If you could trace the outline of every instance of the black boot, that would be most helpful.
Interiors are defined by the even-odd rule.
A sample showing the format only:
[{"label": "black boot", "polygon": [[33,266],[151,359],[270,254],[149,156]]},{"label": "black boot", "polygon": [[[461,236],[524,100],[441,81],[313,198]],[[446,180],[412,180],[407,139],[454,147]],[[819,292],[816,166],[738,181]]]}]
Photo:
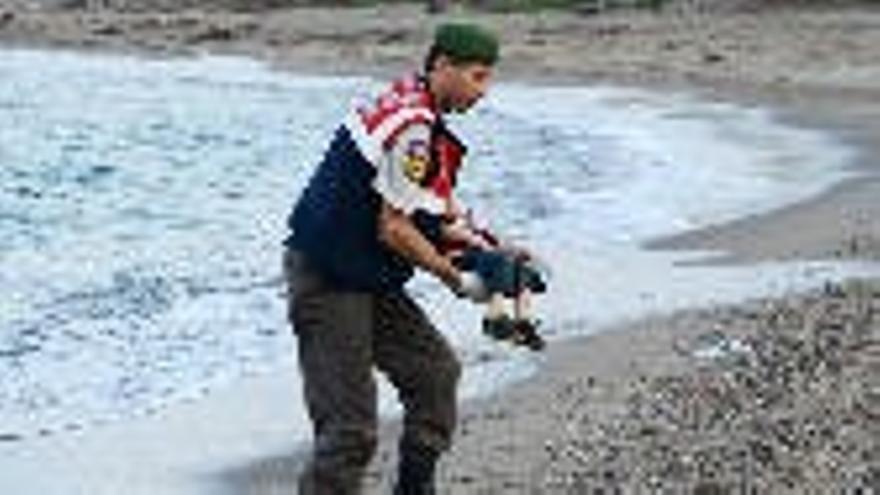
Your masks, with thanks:
[{"label": "black boot", "polygon": [[414,445],[401,445],[397,483],[394,490],[394,495],[436,495],[434,477],[435,467],[439,454],[428,448]]}]

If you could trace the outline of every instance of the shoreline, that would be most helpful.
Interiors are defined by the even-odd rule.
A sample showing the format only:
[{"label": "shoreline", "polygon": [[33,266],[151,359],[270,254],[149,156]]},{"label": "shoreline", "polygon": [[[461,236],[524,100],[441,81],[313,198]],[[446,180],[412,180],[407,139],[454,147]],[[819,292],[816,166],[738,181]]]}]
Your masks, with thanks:
[{"label": "shoreline", "polygon": [[[688,375],[704,365],[676,350],[684,341],[696,345],[723,324],[731,330],[728,335],[751,336],[736,327],[744,321],[769,320],[784,307],[806,312],[820,305],[836,306],[835,299],[877,301],[877,279],[853,279],[806,292],[788,293],[768,299],[750,299],[737,304],[697,308],[652,316],[602,329],[593,335],[564,340],[564,346],[552,346],[547,358],[534,375],[491,396],[464,402],[458,438],[439,471],[441,493],[569,493],[587,488],[636,490],[637,485],[619,481],[605,482],[594,471],[588,481],[573,482],[586,468],[571,429],[572,415],[589,419],[597,428],[629,420],[626,404],[638,397],[632,390],[656,387],[668,381],[688,381]],[[705,84],[664,81],[659,86],[722,102],[769,107],[783,122],[829,133],[859,152],[849,166],[855,176],[840,181],[816,195],[775,210],[648,243],[646,249],[669,250],[719,250],[729,254],[705,261],[710,264],[750,265],[755,263],[824,260],[880,260],[880,206],[872,199],[880,196],[880,140],[876,140],[880,111],[872,90],[829,87],[778,88],[746,81]],[[277,493],[294,485],[297,466],[303,465],[303,451],[232,469],[223,476],[232,484],[231,493],[246,495]],[[395,419],[384,426],[379,451],[366,479],[367,493],[377,495],[391,491],[396,454],[394,441],[401,427]],[[744,481],[711,477],[678,481],[677,489],[725,493]],[[879,465],[867,464],[862,473],[853,476],[855,486],[875,488]],[[799,493],[802,487],[783,492],[779,480],[754,478],[761,493]],[[656,90],[656,86],[635,83],[623,77],[623,86]],[[612,468],[616,476],[631,475],[631,465]],[[550,78],[549,83],[577,84],[578,78]],[[609,358],[624,349],[632,358],[615,362]],[[542,76],[518,81],[529,84],[549,82]],[[814,491],[841,487],[827,485],[810,485]],[[629,442],[619,437],[615,449]],[[871,319],[875,336],[880,323]],[[874,443],[863,449],[871,453]],[[851,296],[848,287],[858,287]],[[842,108],[838,96],[847,102]]]},{"label": "shoreline", "polygon": [[[607,329],[588,337],[566,340],[564,346],[551,346],[548,357],[536,375],[499,394],[465,403],[454,448],[440,469],[441,493],[557,493],[586,488],[646,488],[635,467],[640,459],[656,459],[659,447],[688,456],[702,455],[711,462],[729,460],[746,452],[759,457],[769,448],[784,465],[798,464],[780,453],[777,443],[752,449],[753,436],[738,440],[732,426],[743,427],[743,416],[722,421],[720,428],[676,429],[644,412],[650,394],[680,395],[658,403],[685,416],[694,377],[708,377],[710,390],[729,400],[728,390],[749,394],[722,380],[732,368],[709,366],[678,351],[682,343],[695,343],[721,329],[723,335],[745,341],[783,328],[775,315],[802,314],[804,327],[825,328],[825,318],[839,307],[868,307],[840,317],[834,324],[860,323],[865,330],[853,343],[873,342],[880,330],[873,308],[880,308],[877,280],[833,285],[807,294],[791,294],[729,306],[699,308],[652,317]],[[514,42],[512,68],[506,77],[525,82],[604,83],[687,91],[719,101],[770,107],[788,123],[820,129],[860,150],[852,169],[858,174],[807,200],[773,211],[650,243],[648,249],[721,250],[729,255],[709,261],[745,265],[767,261],[880,259],[880,163],[880,86],[867,85],[857,76],[846,82],[817,80],[815,73],[780,79],[794,63],[787,59],[778,69],[754,78],[719,78],[714,65],[725,62],[705,54],[697,56],[696,67],[708,67],[706,74],[693,67],[678,68],[679,59],[650,61],[652,54],[687,50],[681,47],[663,48],[680,36],[644,14],[577,21],[564,16],[543,21],[542,31],[518,15],[492,22],[527,23],[529,36]],[[379,60],[374,77],[387,75],[413,63],[402,53],[420,53],[419,23],[426,18],[417,16],[396,30],[383,30],[375,25],[388,12],[383,9],[365,21],[332,18],[333,11],[315,10],[315,30],[301,45],[318,45],[288,58],[264,38],[244,47],[207,48],[204,53],[249,56],[281,69],[304,68],[338,70],[359,55],[351,46],[368,39],[387,39],[383,49],[367,55],[367,61]],[[628,35],[650,39],[657,46],[640,51],[625,44],[613,55],[635,53],[622,70],[615,69],[613,56],[589,70],[576,70],[579,46],[567,46],[552,55],[547,72],[531,57],[582,28],[598,40],[619,39]],[[231,468],[218,476],[236,494],[287,493],[302,456],[284,454],[250,465]],[[840,488],[828,467],[838,452],[828,447],[838,440],[869,455],[864,480],[880,483],[877,432],[862,424],[862,444],[849,429],[816,448],[796,450],[807,455],[802,465],[816,466],[826,485],[801,485],[819,490]],[[723,469],[710,475],[692,476],[706,467],[670,461],[650,463],[649,477],[676,467],[665,480],[680,483],[677,488],[721,493],[736,486]],[[92,39],[115,38],[112,19],[149,20],[150,16],[99,16],[78,48],[152,56],[133,43],[116,46]],[[370,493],[386,493],[393,473],[395,435],[400,425],[384,425],[382,444],[368,478]],[[220,15],[167,28],[176,38],[189,31],[215,33],[219,44],[258,15]],[[787,407],[781,410],[757,408],[772,428],[782,428],[772,414],[818,422],[813,410]],[[759,42],[767,53],[745,63],[742,73],[762,70],[774,53],[771,39]],[[321,41],[321,29],[355,22],[351,39],[333,37]],[[860,57],[871,59],[865,72],[880,75],[880,59],[855,50],[842,65]],[[726,437],[735,448],[720,453],[701,435]],[[751,464],[768,469],[762,493],[799,493],[772,490],[779,487],[770,467]],[[869,8],[864,22],[880,40],[880,18]],[[873,401],[871,375],[865,374],[861,402]],[[717,403],[698,401],[695,411],[718,411]],[[874,352],[871,346],[855,351],[858,361]],[[875,362],[867,358],[857,371],[874,370]],[[332,66],[322,65],[348,50],[352,52]],[[765,22],[744,16],[734,20],[745,24]],[[606,450],[587,448],[578,439],[591,441]],[[837,22],[854,23],[847,15],[831,16]],[[267,23],[276,27],[294,13]],[[725,39],[713,39],[711,46],[725,46]],[[761,367],[733,368],[747,374]],[[634,437],[643,442],[643,448],[631,447]],[[165,49],[155,53],[160,57],[176,54]],[[10,42],[0,27],[0,44]],[[849,39],[855,47],[870,41]],[[783,390],[799,396],[803,389]],[[589,53],[600,56],[601,44]],[[784,12],[776,23],[790,20]],[[605,459],[613,451],[614,463]],[[161,24],[150,29],[165,31]]]}]

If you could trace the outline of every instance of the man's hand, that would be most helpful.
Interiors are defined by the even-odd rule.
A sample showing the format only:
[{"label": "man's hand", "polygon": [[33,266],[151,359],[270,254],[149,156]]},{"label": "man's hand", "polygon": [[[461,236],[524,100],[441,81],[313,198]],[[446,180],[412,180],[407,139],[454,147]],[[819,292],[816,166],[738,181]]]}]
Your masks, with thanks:
[{"label": "man's hand", "polygon": [[380,241],[401,256],[433,274],[457,294],[462,284],[460,273],[450,260],[439,254],[435,248],[414,225],[408,216],[383,201],[379,217],[379,233]]},{"label": "man's hand", "polygon": [[502,242],[496,249],[500,252],[515,259],[525,262],[531,261],[535,259],[531,251],[524,247],[507,242]]},{"label": "man's hand", "polygon": [[460,297],[466,297],[476,303],[483,303],[489,301],[490,294],[485,284],[480,276],[474,272],[468,271],[461,271],[459,274],[459,282],[457,287],[452,290]]}]

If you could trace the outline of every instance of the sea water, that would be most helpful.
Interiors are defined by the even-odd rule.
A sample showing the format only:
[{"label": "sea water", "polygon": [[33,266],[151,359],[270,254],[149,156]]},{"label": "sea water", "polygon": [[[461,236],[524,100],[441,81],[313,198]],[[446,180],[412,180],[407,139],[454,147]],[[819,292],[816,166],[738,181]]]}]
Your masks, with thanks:
[{"label": "sea water", "polygon": [[[0,441],[13,442],[91,429],[162,411],[184,400],[205,397],[246,377],[282,370],[296,375],[295,342],[286,324],[280,262],[286,216],[353,97],[380,87],[382,82],[364,78],[306,77],[272,71],[261,63],[230,57],[163,60],[6,50],[0,58]],[[589,333],[616,321],[679,308],[777,292],[842,274],[839,268],[816,263],[743,268],[684,267],[679,262],[696,254],[649,252],[640,247],[647,240],[775,208],[815,194],[844,175],[849,151],[823,134],[782,124],[766,109],[703,101],[682,93],[657,93],[621,88],[554,87],[501,84],[472,113],[450,119],[471,148],[461,179],[461,199],[498,232],[533,248],[547,267],[551,288],[536,304],[551,341]],[[528,374],[536,364],[536,356],[486,339],[479,332],[480,309],[450,296],[440,284],[421,275],[410,287],[454,345],[466,366],[464,388],[467,396],[481,395]],[[293,388],[289,398],[306,440],[308,428],[301,399]],[[393,393],[383,391],[383,411],[393,410]]]}]

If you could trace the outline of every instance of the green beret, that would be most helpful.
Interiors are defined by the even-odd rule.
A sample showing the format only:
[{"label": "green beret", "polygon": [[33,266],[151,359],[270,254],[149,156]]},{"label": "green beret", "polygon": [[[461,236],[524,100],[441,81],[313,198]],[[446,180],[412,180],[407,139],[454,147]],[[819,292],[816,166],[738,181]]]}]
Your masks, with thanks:
[{"label": "green beret", "polygon": [[459,22],[452,22],[439,25],[435,31],[434,46],[439,52],[448,56],[456,62],[478,62],[493,66],[499,57],[499,43],[497,38],[493,33],[482,27],[475,24]]}]

